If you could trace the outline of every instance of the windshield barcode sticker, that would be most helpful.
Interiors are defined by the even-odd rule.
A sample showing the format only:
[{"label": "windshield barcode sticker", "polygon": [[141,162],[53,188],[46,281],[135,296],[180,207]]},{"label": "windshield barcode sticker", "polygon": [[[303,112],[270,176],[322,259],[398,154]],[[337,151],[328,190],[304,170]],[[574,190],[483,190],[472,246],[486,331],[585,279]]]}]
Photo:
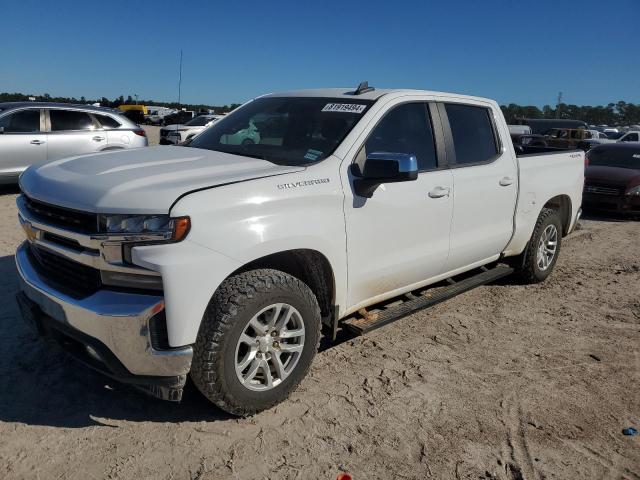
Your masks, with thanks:
[{"label": "windshield barcode sticker", "polygon": [[365,109],[367,105],[357,104],[349,104],[329,103],[321,110],[324,112],[335,112],[352,113],[356,113],[361,114]]}]

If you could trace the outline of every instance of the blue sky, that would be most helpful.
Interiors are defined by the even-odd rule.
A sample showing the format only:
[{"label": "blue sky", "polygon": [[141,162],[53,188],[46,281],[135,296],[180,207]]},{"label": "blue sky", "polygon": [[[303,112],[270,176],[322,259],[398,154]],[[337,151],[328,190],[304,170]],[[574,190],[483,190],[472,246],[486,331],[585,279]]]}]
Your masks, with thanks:
[{"label": "blue sky", "polygon": [[184,49],[182,102],[220,104],[242,101],[269,91],[332,86],[353,86],[366,78],[373,86],[419,88],[466,93],[494,98],[501,103],[553,104],[560,90],[566,103],[595,105],[623,100],[640,104],[640,0],[593,1],[551,0],[520,1],[516,0],[379,1],[174,1],[150,0],[66,1],[0,0],[2,43],[0,50],[0,91],[87,97],[132,95],[166,101],[177,101],[177,69],[180,48]]}]

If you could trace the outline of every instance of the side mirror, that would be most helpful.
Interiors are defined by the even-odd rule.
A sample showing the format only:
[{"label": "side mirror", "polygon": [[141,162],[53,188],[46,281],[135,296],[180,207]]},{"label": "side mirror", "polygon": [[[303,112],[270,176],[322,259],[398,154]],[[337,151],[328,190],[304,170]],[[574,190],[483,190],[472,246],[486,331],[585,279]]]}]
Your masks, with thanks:
[{"label": "side mirror", "polygon": [[356,177],[354,180],[354,190],[357,195],[370,198],[375,190],[380,184],[410,181],[418,179],[418,171],[417,160],[415,155],[400,153],[375,152],[368,155],[362,172],[357,164],[352,164],[352,174]]}]

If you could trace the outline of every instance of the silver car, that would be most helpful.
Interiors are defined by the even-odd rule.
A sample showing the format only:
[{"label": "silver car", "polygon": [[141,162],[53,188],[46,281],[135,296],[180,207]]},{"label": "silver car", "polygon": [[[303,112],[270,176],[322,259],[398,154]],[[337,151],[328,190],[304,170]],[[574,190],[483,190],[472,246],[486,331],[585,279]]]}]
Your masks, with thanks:
[{"label": "silver car", "polygon": [[15,183],[20,173],[32,164],[55,160],[67,157],[107,150],[143,147],[148,145],[146,134],[142,128],[127,118],[109,109],[84,105],[26,102],[0,103],[0,184]]}]

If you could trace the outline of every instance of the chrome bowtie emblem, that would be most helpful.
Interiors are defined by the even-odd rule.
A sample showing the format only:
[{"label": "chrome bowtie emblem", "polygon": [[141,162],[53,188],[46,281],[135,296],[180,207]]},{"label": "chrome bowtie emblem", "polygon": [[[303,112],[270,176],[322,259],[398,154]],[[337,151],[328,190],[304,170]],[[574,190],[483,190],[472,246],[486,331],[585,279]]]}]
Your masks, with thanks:
[{"label": "chrome bowtie emblem", "polygon": [[26,221],[22,223],[22,227],[25,232],[28,241],[32,242],[37,239],[38,235],[38,231],[34,228],[30,222]]}]

